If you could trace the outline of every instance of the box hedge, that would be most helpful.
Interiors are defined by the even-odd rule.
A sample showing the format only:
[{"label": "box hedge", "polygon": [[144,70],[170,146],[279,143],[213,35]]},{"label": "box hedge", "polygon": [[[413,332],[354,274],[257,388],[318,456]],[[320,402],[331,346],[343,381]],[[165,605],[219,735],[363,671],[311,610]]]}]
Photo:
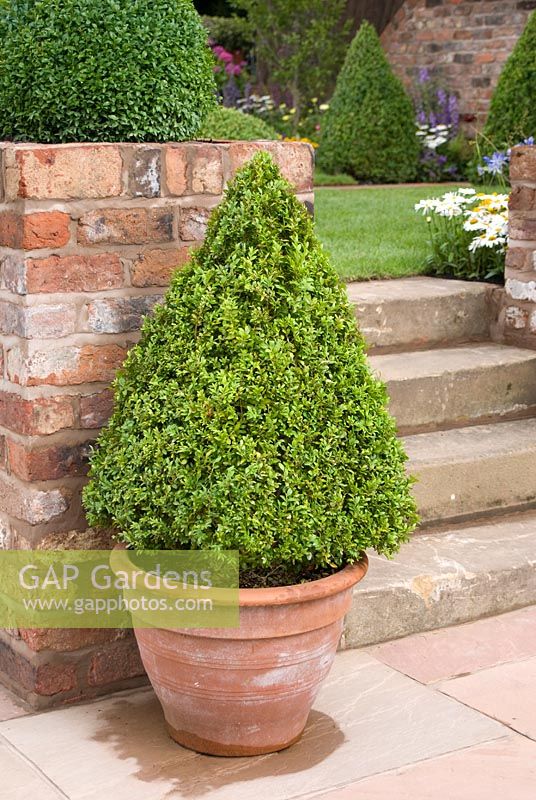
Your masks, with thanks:
[{"label": "box hedge", "polygon": [[198,135],[202,139],[225,140],[274,140],[278,138],[275,130],[265,121],[253,115],[244,113],[235,109],[219,106],[209,113]]},{"label": "box hedge", "polygon": [[402,84],[392,71],[373,26],[364,22],[351,44],[337,81],[330,107],[324,118],[320,146],[317,158],[320,168],[329,173],[348,173],[362,182],[405,182],[416,178],[419,152],[413,105]]},{"label": "box hedge", "polygon": [[0,6],[0,139],[49,142],[90,141],[153,141],[182,140],[194,138],[208,112],[215,104],[213,57],[207,45],[207,33],[190,0],[17,0]]},{"label": "box hedge", "polygon": [[536,136],[536,12],[532,12],[524,31],[504,67],[501,74],[491,102],[489,114],[484,131],[484,138],[491,150],[510,146],[531,136]]},{"label": "box hedge", "polygon": [[259,153],[235,176],[221,205],[212,213],[205,242],[184,269],[176,273],[163,305],[144,322],[141,340],[130,352],[115,381],[115,407],[109,426],[103,430],[91,461],[90,481],[83,496],[91,525],[114,525],[128,544],[135,548],[239,550],[242,570],[268,571],[285,566],[289,581],[298,581],[312,569],[332,569],[356,561],[368,546],[390,556],[415,526],[416,512],[404,466],[405,456],[386,406],[386,387],[373,376],[347,297],[314,232],[312,220],[267,153]]}]

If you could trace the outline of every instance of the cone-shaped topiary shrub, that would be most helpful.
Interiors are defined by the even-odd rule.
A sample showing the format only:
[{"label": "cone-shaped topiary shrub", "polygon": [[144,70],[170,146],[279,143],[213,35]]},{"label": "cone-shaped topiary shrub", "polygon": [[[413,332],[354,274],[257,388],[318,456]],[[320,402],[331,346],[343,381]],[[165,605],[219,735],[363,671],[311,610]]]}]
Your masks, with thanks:
[{"label": "cone-shaped topiary shrub", "polygon": [[413,106],[402,84],[392,71],[373,26],[364,21],[348,49],[345,61],[337,80],[335,91],[323,123],[321,141],[317,159],[319,167],[330,174],[341,172],[350,174],[359,180],[374,182],[401,182],[415,179],[419,152]]},{"label": "cone-shaped topiary shrub", "polygon": [[175,275],[164,304],[144,323],[141,341],[131,350],[115,382],[115,410],[92,458],[90,478],[83,497],[91,524],[113,524],[126,542],[137,548],[238,549],[243,569],[264,571],[283,565],[290,583],[315,570],[330,569],[356,561],[369,545],[387,555],[394,553],[417,521],[404,467],[405,456],[386,408],[386,388],[372,375],[364,353],[364,345],[342,287],[314,233],[312,220],[268,155],[261,152],[238,173],[210,221],[205,242],[186,267]]},{"label": "cone-shaped topiary shrub", "polygon": [[484,132],[486,138],[489,142],[490,148],[494,149],[512,145],[528,137],[536,135],[536,12],[532,12],[524,31],[504,67],[501,74],[491,102],[489,114]]},{"label": "cone-shaped topiary shrub", "polygon": [[250,114],[244,113],[238,110],[219,106],[210,112],[199,133],[197,138],[219,140],[277,140],[277,133],[267,122]]},{"label": "cone-shaped topiary shrub", "polygon": [[207,45],[207,32],[190,0],[13,0],[5,6],[0,6],[0,139],[52,142],[85,141],[157,141],[190,139],[195,136],[208,112],[215,104],[213,57]]}]

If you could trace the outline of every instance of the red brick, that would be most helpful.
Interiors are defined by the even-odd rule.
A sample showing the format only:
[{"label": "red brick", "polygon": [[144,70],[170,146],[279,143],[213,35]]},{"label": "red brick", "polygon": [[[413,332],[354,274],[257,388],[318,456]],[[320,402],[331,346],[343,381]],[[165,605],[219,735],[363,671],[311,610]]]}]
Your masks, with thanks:
[{"label": "red brick", "polygon": [[505,308],[505,327],[516,330],[523,330],[526,326],[528,316],[528,312],[521,308],[513,306]]},{"label": "red brick", "polygon": [[536,211],[529,212],[512,211],[509,216],[509,235],[511,239],[515,240],[536,241]]},{"label": "red brick", "polygon": [[47,650],[61,652],[73,652],[94,645],[101,645],[105,643],[114,641],[123,636],[123,632],[113,629],[21,629],[20,633],[23,640],[33,652],[39,652]]},{"label": "red brick", "polygon": [[171,208],[138,208],[125,209],[102,209],[89,212],[80,218],[78,230],[78,243],[87,245],[107,243],[118,244],[139,244],[171,241],[173,237],[173,213]]},{"label": "red brick", "polygon": [[536,182],[536,146],[518,146],[513,149],[511,154],[510,173],[510,177],[512,181],[523,181]]},{"label": "red brick", "polygon": [[195,207],[180,208],[179,223],[178,227],[181,240],[185,241],[200,240],[204,239],[209,218],[212,210],[204,207],[195,206]]},{"label": "red brick", "polygon": [[23,225],[22,248],[28,250],[44,248],[62,247],[68,243],[70,236],[69,228],[70,222],[70,215],[57,211],[27,214],[23,218]]},{"label": "red brick", "polygon": [[162,295],[142,295],[125,297],[97,299],[87,305],[88,326],[91,331],[97,333],[117,333],[135,331],[140,329],[145,316],[150,314],[155,304],[162,299]]},{"label": "red brick", "polygon": [[31,436],[51,434],[60,430],[73,427],[74,423],[74,415],[71,397],[66,395],[28,400],[21,397],[17,394],[9,392],[0,392],[0,425],[20,434]]},{"label": "red brick", "polygon": [[204,194],[219,195],[223,190],[223,177],[222,150],[221,146],[205,145],[201,144],[188,146],[188,152],[191,165],[191,189],[193,194]]},{"label": "red brick", "polygon": [[85,475],[87,471],[87,461],[89,449],[89,443],[59,445],[39,448],[30,447],[13,440],[8,439],[7,443],[8,461],[10,473],[26,481],[40,481],[55,480],[65,477],[76,477]]},{"label": "red brick", "polygon": [[36,306],[24,306],[0,300],[0,332],[9,335],[16,335],[23,338],[55,338],[64,336],[72,333],[76,330],[77,310],[73,305],[59,304]]},{"label": "red brick", "polygon": [[109,388],[100,392],[80,397],[79,402],[80,426],[85,429],[96,429],[100,428],[107,423],[111,415],[113,407],[113,392]]},{"label": "red brick", "polygon": [[0,258],[1,278],[1,284],[9,291],[18,294],[26,294],[26,280],[24,262],[22,258],[18,256],[7,256]]},{"label": "red brick", "polygon": [[4,472],[0,470],[0,496],[2,500],[2,510],[6,514],[34,525],[50,522],[63,515],[67,510],[69,506],[68,502],[70,495],[69,491],[59,489],[41,490],[23,483],[14,476],[9,476]]},{"label": "red brick", "polygon": [[190,254],[190,248],[186,245],[179,248],[170,250],[156,249],[143,252],[133,264],[131,272],[131,284],[136,287],[168,286],[174,270],[182,266],[188,261]]},{"label": "red brick", "polygon": [[88,673],[88,683],[92,686],[103,686],[136,677],[144,674],[144,669],[135,639],[130,638],[112,645],[95,654],[91,661]]},{"label": "red brick", "polygon": [[2,211],[0,214],[0,247],[20,248],[22,239],[22,229],[21,216],[11,211]]},{"label": "red brick", "polygon": [[272,154],[284,177],[292,184],[297,192],[312,191],[313,163],[313,148],[305,143],[295,142],[237,142],[229,144],[229,155],[232,175],[249,160],[250,160],[257,151],[264,150]]},{"label": "red brick", "polygon": [[[7,460],[7,455],[6,438],[4,434],[0,434],[0,466],[3,470],[6,466]],[[0,535],[0,549],[2,549],[2,538]],[[1,521],[0,523],[0,532],[1,530]]]},{"label": "red brick", "polygon": [[25,267],[25,279],[24,283],[25,291],[29,293],[100,291],[122,287],[123,282],[123,269],[121,261],[118,255],[111,253],[105,253],[91,256],[51,256],[39,259],[27,259]]},{"label": "red brick", "polygon": [[120,195],[122,186],[122,159],[118,145],[104,145],[79,144],[75,145],[55,146],[35,145],[30,147],[18,146],[16,150],[16,173],[14,190],[19,197],[37,199],[71,199],[102,198]]},{"label": "red brick", "polygon": [[476,64],[485,64],[494,62],[496,59],[496,53],[485,52],[481,53],[476,53],[474,60]]},{"label": "red brick", "polygon": [[165,157],[166,179],[168,192],[172,195],[181,196],[188,193],[188,153],[185,145],[179,145],[173,146],[167,146],[165,149]]},{"label": "red brick", "polygon": [[229,147],[230,177],[234,176],[237,170],[239,169],[252,159],[255,154],[260,151],[266,151],[275,156],[276,144],[275,142],[262,143],[258,142],[230,142]]},{"label": "red brick", "polygon": [[536,209],[536,189],[525,186],[520,185],[512,187],[509,200],[509,208],[512,210],[532,210]]},{"label": "red brick", "polygon": [[67,346],[55,348],[54,350],[38,350],[33,347],[31,353],[27,355],[17,346],[8,351],[7,364],[9,378],[12,382],[26,386],[53,385],[57,386],[76,385],[88,382],[110,382],[126,356],[126,349],[117,345],[103,345]]},{"label": "red brick", "polygon": [[50,696],[71,691],[77,687],[77,668],[76,664],[55,663],[45,663],[37,668],[33,690],[37,695],[46,696]]},{"label": "red brick", "polygon": [[519,270],[531,269],[531,250],[527,248],[515,247],[508,247],[506,254],[506,267],[510,269]]},{"label": "red brick", "polygon": [[161,149],[143,147],[139,146],[135,148],[135,150],[130,170],[129,183],[129,193],[135,197],[145,197],[150,198],[160,196],[161,190]]}]

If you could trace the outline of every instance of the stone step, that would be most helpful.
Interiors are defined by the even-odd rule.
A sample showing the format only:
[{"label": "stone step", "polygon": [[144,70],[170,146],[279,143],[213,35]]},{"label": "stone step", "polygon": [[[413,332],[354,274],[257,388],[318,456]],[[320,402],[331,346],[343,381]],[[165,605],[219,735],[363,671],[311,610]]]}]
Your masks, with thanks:
[{"label": "stone step", "polygon": [[416,633],[475,620],[490,615],[499,614],[536,603],[536,513],[506,517],[495,523],[454,529],[447,532],[415,535],[392,561],[371,554],[368,575],[355,588],[353,605],[347,617],[342,646],[348,648],[370,645]]},{"label": "stone step", "polygon": [[425,277],[415,277],[403,279],[348,283],[347,288],[348,296],[355,310],[355,314],[362,332],[371,348],[395,350],[422,348],[429,348],[440,344],[488,339],[490,334],[490,328],[496,317],[495,300],[502,290],[489,284]]},{"label": "stone step", "polygon": [[444,428],[473,422],[526,416],[536,411],[536,351],[491,343],[482,343],[448,348],[371,356],[370,361],[373,368],[387,384],[390,400],[390,410],[395,417],[400,431],[409,432]]},{"label": "stone step", "polygon": [[498,511],[516,510],[536,503],[536,418],[516,421],[466,427],[405,437],[404,442],[409,458],[408,470],[419,479],[413,488],[423,522],[436,524],[448,520],[461,520]]}]

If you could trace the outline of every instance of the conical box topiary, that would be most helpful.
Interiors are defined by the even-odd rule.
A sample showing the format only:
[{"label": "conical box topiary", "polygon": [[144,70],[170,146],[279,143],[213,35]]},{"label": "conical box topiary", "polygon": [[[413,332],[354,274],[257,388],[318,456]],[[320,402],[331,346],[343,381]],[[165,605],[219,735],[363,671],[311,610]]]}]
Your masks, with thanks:
[{"label": "conical box topiary", "polygon": [[359,180],[373,182],[402,182],[414,179],[417,173],[419,146],[416,134],[415,115],[412,103],[399,79],[393,73],[374,27],[364,21],[348,49],[345,61],[338,77],[334,94],[324,119],[317,161],[320,167],[329,173],[347,172]]},{"label": "conical box topiary", "polygon": [[238,549],[243,569],[262,573],[282,566],[287,582],[357,561],[368,546],[388,556],[394,553],[416,523],[415,505],[404,469],[405,456],[386,406],[386,390],[369,369],[361,336],[339,280],[314,233],[312,221],[267,153],[259,153],[239,172],[229,186],[223,203],[212,213],[205,242],[182,271],[176,273],[163,305],[144,323],[141,340],[130,352],[115,382],[115,407],[110,423],[100,436],[83,498],[91,525],[113,524],[127,544],[142,549]]},{"label": "conical box topiary", "polygon": [[536,136],[536,11],[529,18],[526,27],[504,67],[501,74],[491,102],[489,114],[484,131],[485,136],[491,149],[509,146],[531,136]]}]

